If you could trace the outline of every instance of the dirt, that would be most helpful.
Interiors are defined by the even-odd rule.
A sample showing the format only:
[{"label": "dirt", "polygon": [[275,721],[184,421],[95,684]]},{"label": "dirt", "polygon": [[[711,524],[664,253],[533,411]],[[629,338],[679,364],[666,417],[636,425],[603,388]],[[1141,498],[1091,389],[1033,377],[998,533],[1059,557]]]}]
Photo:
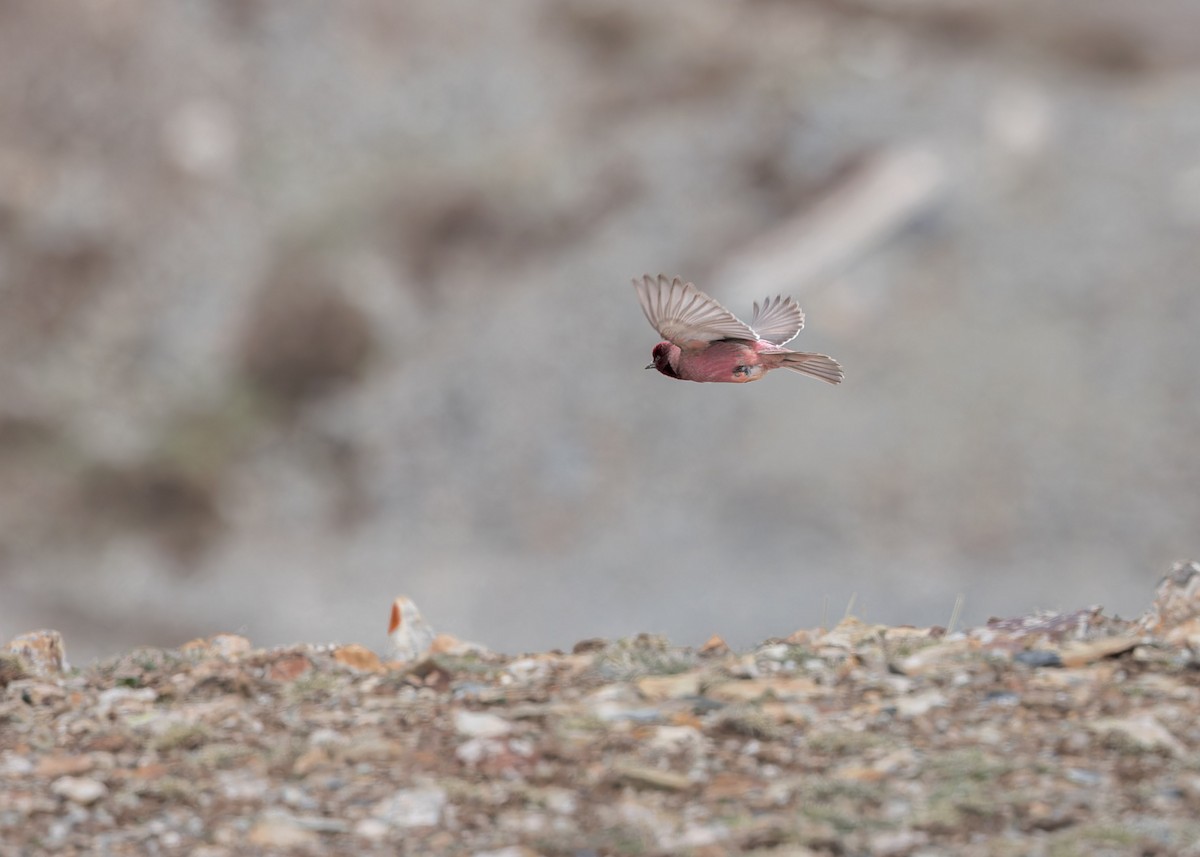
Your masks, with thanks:
[{"label": "dirt", "polygon": [[257,650],[242,636],[220,635],[171,649],[140,649],[77,671],[64,666],[61,637],[41,631],[13,641],[0,665],[0,855],[292,853],[582,857],[586,855],[1003,855],[1195,854],[1200,837],[1200,722],[1200,567],[1182,564],[1162,584],[1152,608],[1135,622],[1107,616],[1098,608],[993,621],[969,630],[872,626],[848,616],[831,629],[806,630],[735,653],[716,637],[699,649],[678,647],[657,636],[582,641],[571,651],[504,656],[439,635],[430,651],[410,661],[384,661],[362,645],[303,645]]}]

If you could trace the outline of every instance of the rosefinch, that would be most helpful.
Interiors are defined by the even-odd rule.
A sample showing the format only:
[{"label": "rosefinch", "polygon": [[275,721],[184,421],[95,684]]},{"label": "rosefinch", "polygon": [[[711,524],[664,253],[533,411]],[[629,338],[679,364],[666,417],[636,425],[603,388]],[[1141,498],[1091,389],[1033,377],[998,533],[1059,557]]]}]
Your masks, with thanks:
[{"label": "rosefinch", "polygon": [[794,338],[803,327],[804,314],[793,298],[780,296],[754,304],[754,314],[748,326],[712,298],[677,277],[669,281],[663,274],[655,278],[647,275],[633,283],[647,319],[665,340],[653,347],[651,367],[672,378],[701,382],[721,382],[744,383],[759,379],[769,370],[782,367],[834,384],[840,383],[844,377],[841,365],[827,355],[792,351],[781,346]]}]

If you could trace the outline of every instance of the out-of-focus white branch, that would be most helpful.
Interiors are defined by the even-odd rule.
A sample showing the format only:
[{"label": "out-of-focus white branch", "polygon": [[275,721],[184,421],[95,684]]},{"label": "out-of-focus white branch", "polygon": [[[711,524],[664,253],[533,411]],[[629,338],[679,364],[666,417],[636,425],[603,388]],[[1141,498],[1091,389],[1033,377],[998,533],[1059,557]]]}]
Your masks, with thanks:
[{"label": "out-of-focus white branch", "polygon": [[943,159],[927,147],[905,146],[878,152],[850,174],[823,198],[766,233],[729,258],[714,276],[713,293],[747,298],[779,293],[795,294],[817,279],[834,275],[934,206],[943,197],[948,183]]}]

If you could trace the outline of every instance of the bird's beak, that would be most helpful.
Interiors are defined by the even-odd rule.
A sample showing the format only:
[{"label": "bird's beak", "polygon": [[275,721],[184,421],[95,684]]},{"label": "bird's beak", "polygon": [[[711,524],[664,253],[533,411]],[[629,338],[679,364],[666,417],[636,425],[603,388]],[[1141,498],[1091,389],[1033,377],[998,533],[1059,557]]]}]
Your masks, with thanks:
[{"label": "bird's beak", "polygon": [[652,363],[644,367],[644,369],[650,369],[655,368],[654,364]]}]

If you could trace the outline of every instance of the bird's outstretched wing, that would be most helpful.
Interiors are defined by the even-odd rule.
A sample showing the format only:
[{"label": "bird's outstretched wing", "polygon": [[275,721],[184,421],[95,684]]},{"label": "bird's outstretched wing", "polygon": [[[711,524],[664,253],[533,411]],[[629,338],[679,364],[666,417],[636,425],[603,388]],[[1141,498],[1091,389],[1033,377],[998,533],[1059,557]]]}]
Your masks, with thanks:
[{"label": "bird's outstretched wing", "polygon": [[661,274],[656,278],[646,275],[642,278],[632,280],[647,320],[664,339],[684,349],[704,347],[709,342],[726,339],[754,341],[758,338],[753,330],[713,299],[697,289],[692,283],[684,283],[678,276],[671,281]]},{"label": "bird's outstretched wing", "polygon": [[755,301],[753,317],[749,325],[760,338],[780,347],[794,338],[804,326],[804,313],[792,297],[777,296],[765,300],[761,305]]}]

